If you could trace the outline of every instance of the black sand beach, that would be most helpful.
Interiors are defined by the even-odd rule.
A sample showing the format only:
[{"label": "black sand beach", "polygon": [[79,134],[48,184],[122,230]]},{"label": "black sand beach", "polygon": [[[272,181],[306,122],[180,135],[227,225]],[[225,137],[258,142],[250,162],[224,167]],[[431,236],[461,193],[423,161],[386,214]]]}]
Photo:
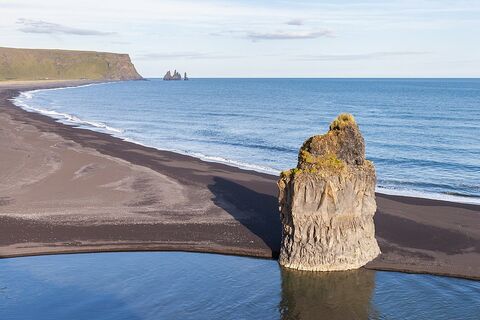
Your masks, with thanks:
[{"label": "black sand beach", "polygon": [[[45,116],[27,112],[13,105],[9,100],[23,90],[81,84],[81,82],[6,83],[0,85],[0,146],[1,150],[0,173],[0,256],[4,258],[31,255],[80,252],[166,250],[208,252],[270,258],[276,258],[280,247],[281,229],[278,211],[276,177],[138,145],[104,134],[60,124]],[[426,273],[480,279],[480,206],[425,199],[377,194],[376,232],[382,254],[365,267],[371,269]]]}]

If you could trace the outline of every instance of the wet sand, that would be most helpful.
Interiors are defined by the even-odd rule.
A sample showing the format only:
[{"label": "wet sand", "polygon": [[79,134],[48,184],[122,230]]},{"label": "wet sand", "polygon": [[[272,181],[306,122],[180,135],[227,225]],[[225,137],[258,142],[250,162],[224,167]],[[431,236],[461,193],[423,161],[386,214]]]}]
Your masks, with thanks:
[{"label": "wet sand", "polygon": [[[24,111],[9,102],[20,90],[81,84],[82,82],[45,82],[41,83],[5,83],[0,85],[0,258],[44,254],[85,252],[145,250],[166,250],[208,252],[271,258],[277,257],[281,238],[281,229],[278,211],[276,177],[134,144],[104,134],[60,124],[45,116]],[[377,194],[378,209],[375,219],[378,240],[383,254],[366,266],[371,269],[426,273],[480,279],[480,206],[408,197],[392,196]]]}]

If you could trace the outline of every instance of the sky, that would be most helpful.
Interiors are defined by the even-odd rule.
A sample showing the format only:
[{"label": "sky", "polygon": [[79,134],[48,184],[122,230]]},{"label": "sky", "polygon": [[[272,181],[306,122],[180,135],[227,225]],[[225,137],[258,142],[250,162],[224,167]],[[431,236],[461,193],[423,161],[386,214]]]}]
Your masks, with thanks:
[{"label": "sky", "polygon": [[140,73],[146,77],[161,77],[169,69],[186,72],[192,77],[455,77],[480,77],[480,1],[447,0],[335,1],[282,0],[278,1],[228,0],[137,0],[133,1],[111,0],[11,0],[0,0],[0,46],[8,47],[72,49],[128,53]]}]

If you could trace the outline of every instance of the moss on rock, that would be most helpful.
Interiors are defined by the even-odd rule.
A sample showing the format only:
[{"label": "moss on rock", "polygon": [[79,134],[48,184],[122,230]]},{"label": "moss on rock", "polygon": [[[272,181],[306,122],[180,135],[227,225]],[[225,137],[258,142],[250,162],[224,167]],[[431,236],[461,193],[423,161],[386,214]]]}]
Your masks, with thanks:
[{"label": "moss on rock", "polygon": [[344,174],[354,167],[358,169],[373,167],[373,163],[365,161],[365,143],[358,126],[353,115],[346,113],[341,113],[330,125],[329,131],[324,134],[312,136],[303,143],[299,151],[297,168],[295,168],[281,172],[281,178],[287,177],[291,178],[298,174],[305,173],[310,173],[325,176],[334,173]]},{"label": "moss on rock", "polygon": [[352,114],[346,113],[342,113],[331,123],[329,128],[331,131],[336,130],[341,130],[348,126],[352,125],[356,126],[357,125],[355,119]]}]

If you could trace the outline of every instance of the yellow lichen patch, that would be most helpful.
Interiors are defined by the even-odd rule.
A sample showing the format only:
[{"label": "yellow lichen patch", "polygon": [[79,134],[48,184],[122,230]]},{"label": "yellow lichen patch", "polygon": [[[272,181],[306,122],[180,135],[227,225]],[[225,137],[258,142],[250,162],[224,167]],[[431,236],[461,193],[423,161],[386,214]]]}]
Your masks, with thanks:
[{"label": "yellow lichen patch", "polygon": [[344,128],[349,125],[356,125],[356,122],[352,114],[346,113],[341,113],[330,125],[330,130],[340,130]]},{"label": "yellow lichen patch", "polygon": [[293,175],[299,174],[303,172],[302,169],[298,168],[294,168],[291,170]]},{"label": "yellow lichen patch", "polygon": [[369,160],[365,160],[364,165],[365,168],[369,168],[375,170],[375,166],[373,162]]},{"label": "yellow lichen patch", "polygon": [[318,169],[326,169],[341,170],[345,167],[345,163],[340,159],[339,159],[333,154],[329,154],[329,155],[322,157],[317,158],[315,162],[315,167]]},{"label": "yellow lichen patch", "polygon": [[311,168],[307,171],[310,173],[315,173],[313,174],[318,173],[318,170],[315,168]]},{"label": "yellow lichen patch", "polygon": [[311,164],[315,163],[316,159],[311,153],[306,150],[301,150],[300,155],[301,162],[311,163]]},{"label": "yellow lichen patch", "polygon": [[280,173],[280,178],[286,178],[290,176],[292,172],[292,169],[288,169],[290,170],[285,170]]},{"label": "yellow lichen patch", "polygon": [[335,154],[329,154],[324,156],[318,157],[314,156],[309,152],[305,150],[301,150],[300,155],[300,163],[305,164],[310,169],[332,169],[339,170],[344,168],[345,164],[342,160],[337,158]]},{"label": "yellow lichen patch", "polygon": [[298,168],[295,168],[287,170],[281,172],[280,174],[280,178],[282,179],[284,178],[288,178],[292,176],[292,177],[296,175],[296,174],[300,174],[304,171],[302,169]]}]

